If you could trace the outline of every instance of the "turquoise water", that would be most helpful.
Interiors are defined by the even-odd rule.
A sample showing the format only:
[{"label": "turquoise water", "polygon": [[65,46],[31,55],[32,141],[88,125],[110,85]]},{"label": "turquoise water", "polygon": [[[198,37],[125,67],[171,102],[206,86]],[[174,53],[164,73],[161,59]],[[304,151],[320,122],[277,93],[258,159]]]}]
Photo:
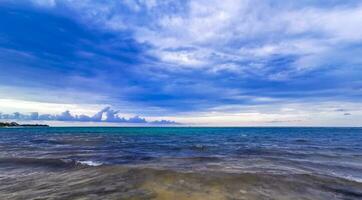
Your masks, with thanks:
[{"label": "turquoise water", "polygon": [[12,175],[28,173],[34,171],[50,172],[71,170],[76,166],[82,166],[86,168],[118,167],[155,169],[160,170],[170,170],[181,173],[209,173],[279,175],[306,175],[332,178],[352,183],[358,186],[351,194],[348,198],[362,198],[362,191],[358,191],[362,178],[362,128],[109,128],[105,127],[89,128],[55,128],[8,128],[0,129],[0,170],[13,171]]}]

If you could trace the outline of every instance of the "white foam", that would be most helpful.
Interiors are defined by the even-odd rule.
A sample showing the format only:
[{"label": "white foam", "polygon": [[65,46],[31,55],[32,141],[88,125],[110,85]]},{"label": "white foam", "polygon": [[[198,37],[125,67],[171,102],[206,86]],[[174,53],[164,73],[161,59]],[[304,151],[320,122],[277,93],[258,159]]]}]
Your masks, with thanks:
[{"label": "white foam", "polygon": [[353,176],[352,174],[339,173],[335,172],[330,172],[329,175],[340,178],[347,180],[356,182],[361,183],[362,183],[362,177]]},{"label": "white foam", "polygon": [[99,166],[103,165],[103,163],[94,161],[76,161],[79,163],[83,165],[94,166]]},{"label": "white foam", "polygon": [[362,178],[356,177],[349,175],[345,175],[347,176],[338,176],[341,178],[347,179],[347,180],[356,182],[361,183],[362,183]]}]

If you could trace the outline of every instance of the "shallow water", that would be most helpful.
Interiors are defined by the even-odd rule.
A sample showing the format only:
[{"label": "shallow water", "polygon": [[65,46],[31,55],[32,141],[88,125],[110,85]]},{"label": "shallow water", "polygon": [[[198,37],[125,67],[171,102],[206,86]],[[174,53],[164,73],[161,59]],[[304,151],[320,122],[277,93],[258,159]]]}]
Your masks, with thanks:
[{"label": "shallow water", "polygon": [[362,128],[356,128],[28,128],[0,129],[0,199],[362,199]]}]

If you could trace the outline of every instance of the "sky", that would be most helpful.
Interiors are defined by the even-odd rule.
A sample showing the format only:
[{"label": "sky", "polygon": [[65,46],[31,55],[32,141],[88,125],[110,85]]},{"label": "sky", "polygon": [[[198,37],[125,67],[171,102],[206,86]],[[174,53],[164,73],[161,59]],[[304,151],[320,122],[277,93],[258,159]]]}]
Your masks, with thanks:
[{"label": "sky", "polygon": [[116,125],[129,124],[207,126],[362,126],[362,2],[358,0],[203,0],[130,0],[116,1],[94,0],[0,0],[0,120],[37,121],[60,125],[109,124]]}]

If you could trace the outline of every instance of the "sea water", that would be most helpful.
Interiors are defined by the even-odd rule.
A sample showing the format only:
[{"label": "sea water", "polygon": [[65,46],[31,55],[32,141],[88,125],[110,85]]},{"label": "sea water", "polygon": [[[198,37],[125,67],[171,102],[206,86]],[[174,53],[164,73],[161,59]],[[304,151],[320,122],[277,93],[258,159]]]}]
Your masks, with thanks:
[{"label": "sea water", "polygon": [[0,199],[62,198],[69,199],[83,198],[88,199],[256,199],[362,199],[362,128],[231,128],[139,128],[85,127],[50,128],[0,128]]}]

